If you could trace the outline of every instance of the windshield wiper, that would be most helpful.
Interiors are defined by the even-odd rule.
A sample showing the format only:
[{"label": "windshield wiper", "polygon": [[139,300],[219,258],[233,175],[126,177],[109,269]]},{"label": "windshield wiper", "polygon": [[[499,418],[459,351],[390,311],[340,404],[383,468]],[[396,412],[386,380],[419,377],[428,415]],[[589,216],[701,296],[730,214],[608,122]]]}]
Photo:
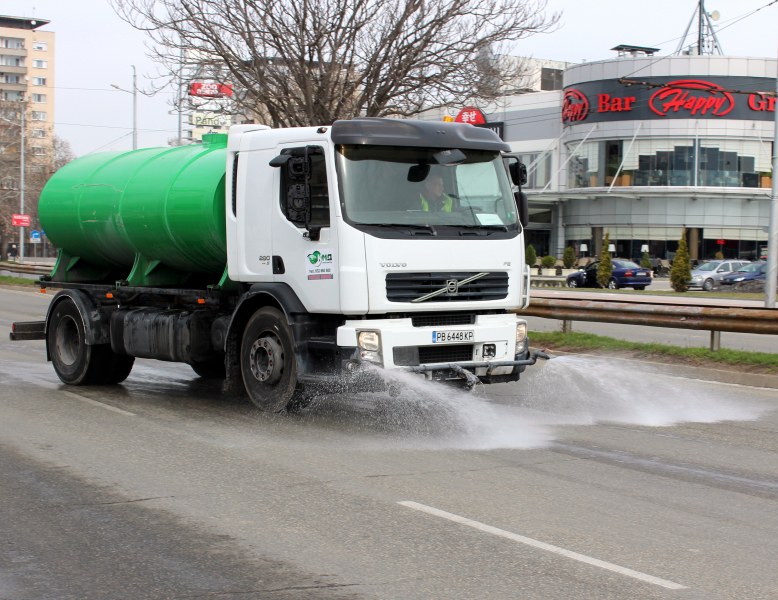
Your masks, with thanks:
[{"label": "windshield wiper", "polygon": [[364,223],[361,225],[374,227],[398,229],[407,229],[411,231],[425,231],[430,233],[433,235],[437,235],[437,231],[431,224],[412,224],[390,223]]},{"label": "windshield wiper", "polygon": [[[450,225],[453,227],[476,230],[498,230],[508,232],[509,230],[508,226],[504,224],[458,224],[456,225]],[[489,231],[484,233],[487,234],[492,233]],[[459,233],[462,235],[463,231]]]}]

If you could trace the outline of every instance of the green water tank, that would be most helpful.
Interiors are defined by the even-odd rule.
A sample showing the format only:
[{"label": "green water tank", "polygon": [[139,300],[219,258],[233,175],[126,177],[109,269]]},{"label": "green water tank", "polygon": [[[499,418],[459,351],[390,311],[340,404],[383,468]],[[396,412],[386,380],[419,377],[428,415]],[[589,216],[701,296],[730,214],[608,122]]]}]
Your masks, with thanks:
[{"label": "green water tank", "polygon": [[48,238],[59,250],[59,258],[51,277],[56,281],[77,282],[108,282],[116,280],[139,286],[170,286],[219,281],[226,267],[225,199],[226,134],[208,134],[203,137],[203,143],[171,148],[152,148],[120,153],[100,153],[76,159],[55,173],[42,191],[39,204],[39,218]]}]

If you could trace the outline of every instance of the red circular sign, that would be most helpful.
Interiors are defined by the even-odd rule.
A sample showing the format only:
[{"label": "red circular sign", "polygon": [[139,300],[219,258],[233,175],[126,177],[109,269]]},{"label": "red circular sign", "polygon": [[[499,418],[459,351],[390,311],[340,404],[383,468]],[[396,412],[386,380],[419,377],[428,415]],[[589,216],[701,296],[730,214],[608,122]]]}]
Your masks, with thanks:
[{"label": "red circular sign", "polygon": [[468,123],[476,125],[482,125],[487,123],[486,119],[480,109],[472,107],[466,107],[460,110],[455,119],[455,122],[464,123]]}]

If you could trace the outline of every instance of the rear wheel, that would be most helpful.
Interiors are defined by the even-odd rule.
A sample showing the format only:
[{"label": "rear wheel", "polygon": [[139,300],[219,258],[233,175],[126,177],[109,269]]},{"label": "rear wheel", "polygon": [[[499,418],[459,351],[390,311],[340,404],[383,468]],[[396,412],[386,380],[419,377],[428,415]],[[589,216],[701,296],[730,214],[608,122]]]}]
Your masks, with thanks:
[{"label": "rear wheel", "polygon": [[634,289],[640,291],[645,290],[646,286],[644,285],[637,285],[639,286],[634,286]]},{"label": "rear wheel", "polygon": [[609,288],[607,289],[613,289],[615,290],[619,289],[619,286],[615,279],[611,278],[608,283],[607,287]]},{"label": "rear wheel", "polygon": [[56,304],[49,320],[47,334],[48,347],[55,372],[64,383],[72,385],[107,384],[119,383],[129,375],[135,358],[114,353],[109,344],[87,345],[83,319],[75,302],[71,298],[66,298]]},{"label": "rear wheel", "polygon": [[195,363],[190,365],[194,372],[200,377],[204,379],[224,379],[226,376],[226,369],[223,359]]},{"label": "rear wheel", "polygon": [[280,412],[289,405],[296,406],[293,401],[298,390],[297,377],[297,369],[293,335],[283,313],[277,309],[270,307],[263,307],[252,316],[245,329],[241,345],[241,369],[244,385],[251,401],[261,410],[269,412]]}]

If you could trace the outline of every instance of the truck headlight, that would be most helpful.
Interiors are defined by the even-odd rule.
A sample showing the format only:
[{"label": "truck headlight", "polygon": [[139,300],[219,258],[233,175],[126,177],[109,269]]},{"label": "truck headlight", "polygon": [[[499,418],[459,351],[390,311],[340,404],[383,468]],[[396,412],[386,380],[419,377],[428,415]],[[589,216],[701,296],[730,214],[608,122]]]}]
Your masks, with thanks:
[{"label": "truck headlight", "polygon": [[379,364],[383,364],[381,349],[381,340],[379,331],[365,330],[358,332],[357,339],[360,356],[363,360]]},{"label": "truck headlight", "polygon": [[515,353],[519,353],[519,352],[524,350],[525,343],[527,338],[527,326],[525,322],[518,322],[516,326],[516,334]]}]

